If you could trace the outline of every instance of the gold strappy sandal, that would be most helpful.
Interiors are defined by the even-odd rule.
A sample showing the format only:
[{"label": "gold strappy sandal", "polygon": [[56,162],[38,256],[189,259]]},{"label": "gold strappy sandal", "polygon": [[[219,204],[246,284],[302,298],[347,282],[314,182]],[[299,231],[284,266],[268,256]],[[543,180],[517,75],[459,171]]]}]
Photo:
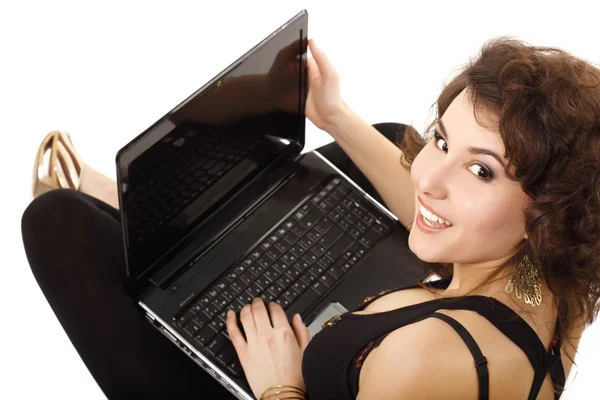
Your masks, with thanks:
[{"label": "gold strappy sandal", "polygon": [[79,189],[83,163],[80,157],[74,149],[69,134],[63,131],[56,130],[49,133],[42,142],[39,148],[35,162],[34,168],[33,185],[33,194],[34,198],[44,193],[54,189],[63,188]]}]

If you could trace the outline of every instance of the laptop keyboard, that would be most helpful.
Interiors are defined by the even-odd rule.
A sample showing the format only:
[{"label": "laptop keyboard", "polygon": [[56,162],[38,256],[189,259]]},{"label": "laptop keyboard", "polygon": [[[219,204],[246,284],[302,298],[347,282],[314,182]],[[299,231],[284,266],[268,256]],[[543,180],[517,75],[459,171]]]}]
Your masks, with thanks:
[{"label": "laptop keyboard", "polygon": [[274,301],[281,305],[289,319],[296,313],[302,313],[322,297],[384,236],[391,230],[392,224],[377,208],[343,180],[335,177],[320,192],[303,202],[244,257],[230,268],[219,281],[197,298],[175,318],[175,324],[191,342],[212,354],[220,365],[236,376],[242,376],[243,372],[233,346],[228,337],[225,324],[227,310],[232,309],[239,316],[240,309],[257,297],[262,297],[266,304]]}]

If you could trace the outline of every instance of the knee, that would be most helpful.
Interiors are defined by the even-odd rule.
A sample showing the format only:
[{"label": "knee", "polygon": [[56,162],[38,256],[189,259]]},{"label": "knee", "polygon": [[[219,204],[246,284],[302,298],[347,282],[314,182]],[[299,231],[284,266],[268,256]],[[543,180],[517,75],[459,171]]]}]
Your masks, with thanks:
[{"label": "knee", "polygon": [[24,247],[28,257],[44,248],[53,248],[59,241],[65,240],[64,235],[69,229],[70,221],[77,217],[75,210],[85,205],[86,201],[81,193],[70,189],[57,189],[45,193],[34,199],[25,210],[21,219],[21,230]]}]

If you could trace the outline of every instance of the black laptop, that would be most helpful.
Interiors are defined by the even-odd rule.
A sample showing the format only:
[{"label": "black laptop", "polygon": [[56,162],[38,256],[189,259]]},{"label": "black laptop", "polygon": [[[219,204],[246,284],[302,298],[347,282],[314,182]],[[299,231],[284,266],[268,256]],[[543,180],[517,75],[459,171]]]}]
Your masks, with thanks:
[{"label": "black laptop", "polygon": [[253,398],[225,326],[226,312],[231,308],[237,313],[255,297],[279,303],[290,319],[299,312],[314,336],[326,314],[354,309],[366,297],[384,289],[410,283],[423,275],[422,264],[407,247],[407,233],[392,214],[368,195],[315,150],[301,155],[305,141],[305,105],[307,94],[307,11],[302,11],[270,35],[120,150],[116,157],[120,207],[127,266],[127,285],[150,323],[241,400]]}]

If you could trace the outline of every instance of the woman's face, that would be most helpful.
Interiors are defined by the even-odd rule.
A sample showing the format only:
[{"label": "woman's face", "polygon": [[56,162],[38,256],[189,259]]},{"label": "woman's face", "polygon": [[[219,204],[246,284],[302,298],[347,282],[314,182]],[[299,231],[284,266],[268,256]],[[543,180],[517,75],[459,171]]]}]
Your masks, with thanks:
[{"label": "woman's face", "polygon": [[[505,149],[499,133],[480,126],[475,119],[472,105],[465,89],[451,104],[435,128],[435,135],[415,158],[411,170],[411,177],[415,187],[416,203],[416,212],[409,238],[409,247],[422,261],[431,262],[458,263],[462,265],[493,267],[513,255],[519,243],[526,237],[523,212],[528,203],[528,198],[518,182],[511,181],[505,175],[505,166],[508,160],[503,157]],[[451,223],[449,227],[429,233],[424,232],[417,224],[426,222],[422,219],[418,222],[422,202],[438,216]],[[486,149],[498,155],[504,164],[487,154],[474,154],[469,148]]]}]

